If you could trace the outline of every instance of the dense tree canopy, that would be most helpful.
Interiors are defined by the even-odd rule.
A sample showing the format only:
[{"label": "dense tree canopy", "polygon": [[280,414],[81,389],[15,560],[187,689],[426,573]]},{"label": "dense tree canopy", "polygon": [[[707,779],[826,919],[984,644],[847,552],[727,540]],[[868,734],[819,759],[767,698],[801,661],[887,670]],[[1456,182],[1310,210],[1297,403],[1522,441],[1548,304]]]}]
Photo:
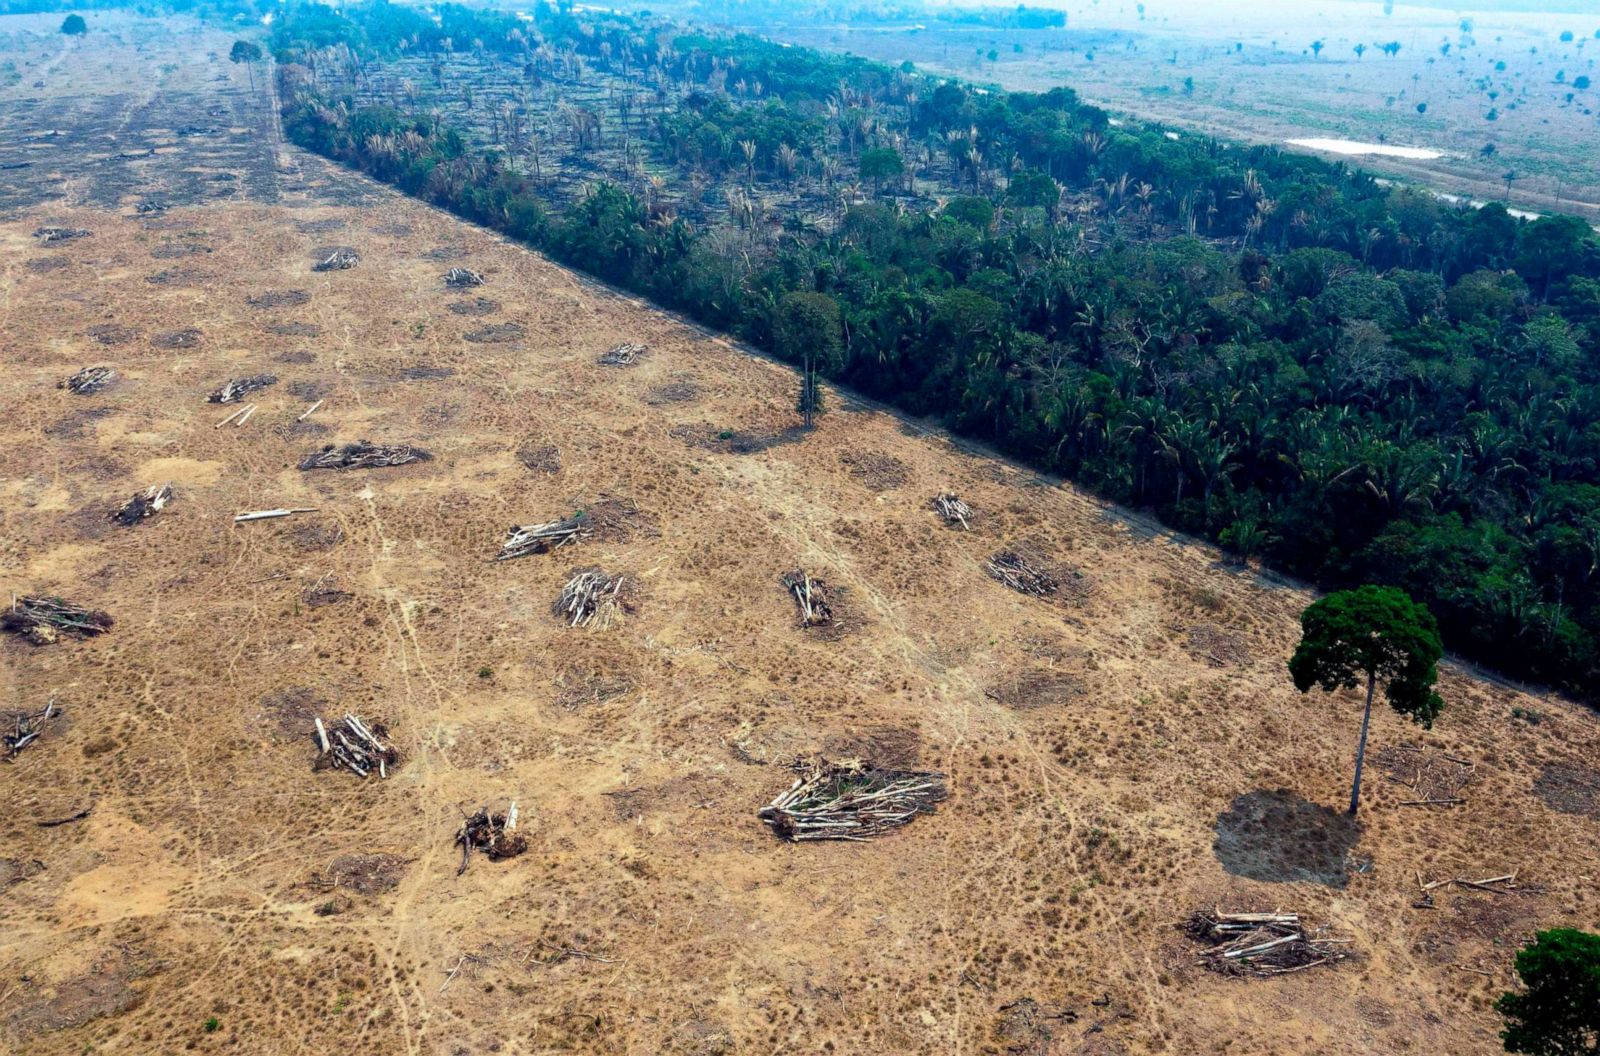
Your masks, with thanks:
[{"label": "dense tree canopy", "polygon": [[1524,989],[1503,995],[1495,1005],[1507,1021],[1502,1036],[1506,1051],[1534,1056],[1595,1056],[1600,1053],[1600,936],[1568,928],[1540,932],[1533,943],[1517,953],[1515,966]]}]

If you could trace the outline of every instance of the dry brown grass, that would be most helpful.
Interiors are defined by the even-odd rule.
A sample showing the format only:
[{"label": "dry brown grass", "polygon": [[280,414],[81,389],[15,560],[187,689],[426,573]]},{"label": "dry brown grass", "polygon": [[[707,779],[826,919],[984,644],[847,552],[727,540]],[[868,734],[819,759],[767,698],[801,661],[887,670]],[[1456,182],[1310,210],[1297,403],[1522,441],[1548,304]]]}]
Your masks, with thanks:
[{"label": "dry brown grass", "polygon": [[[1410,789],[1374,778],[1337,887],[1316,880],[1271,836],[1318,822],[1345,797],[1359,704],[1293,691],[1284,669],[1307,593],[1270,584],[1088,499],[834,398],[814,435],[791,434],[794,376],[453,220],[285,152],[309,190],[280,202],[176,206],[161,221],[207,233],[192,285],[153,284],[164,236],[143,220],[59,202],[43,212],[95,235],[43,250],[29,237],[42,211],[0,221],[0,397],[0,495],[7,509],[0,566],[16,589],[78,598],[117,617],[108,636],[42,647],[0,642],[0,682],[20,700],[57,692],[73,723],[0,771],[6,865],[0,1030],[18,1052],[387,1052],[1201,1052],[1227,1037],[1239,1053],[1491,1052],[1513,949],[1535,926],[1597,926],[1595,827],[1582,768],[1600,749],[1593,713],[1556,698],[1537,700],[1450,669],[1441,681],[1448,708],[1431,734],[1377,713],[1373,748],[1411,741],[1477,764],[1465,808],[1399,808]],[[755,818],[793,761],[827,753],[949,774],[951,800],[884,841],[860,845],[785,847]],[[1290,907],[1355,938],[1363,956],[1338,969],[1250,984],[1203,974],[1170,922],[1213,902],[1227,909]],[[580,561],[637,573],[646,603],[609,632],[577,632],[549,616],[566,564],[487,561],[509,523],[615,496],[622,529],[585,543]],[[409,761],[390,781],[317,780],[307,715],[316,709],[383,716]],[[454,314],[428,249],[446,244],[495,274],[496,323],[523,327],[523,345],[464,342],[484,319]],[[1015,594],[984,574],[988,554],[1024,542],[1093,581],[1069,606]],[[454,876],[460,812],[518,799],[529,853]],[[831,638],[800,630],[777,577],[802,562],[845,591],[853,628]],[[308,450],[367,437],[422,444],[435,460],[383,470],[312,474],[293,469]],[[1512,901],[1452,895],[1460,909],[1413,910],[1415,875],[1510,872],[1524,885]],[[269,368],[282,376],[246,426],[217,428],[208,385]],[[105,532],[106,504],[168,479],[182,499],[136,532]],[[53,386],[90,358],[115,363],[120,384],[85,401]],[[980,530],[949,533],[924,502],[945,487],[986,512]],[[89,331],[106,323],[149,335],[199,329],[198,346],[101,345]],[[306,270],[326,220],[363,265],[320,276]],[[874,491],[840,457],[847,450],[890,460],[901,485]],[[647,341],[652,354],[627,372],[596,365],[595,347]],[[1188,630],[1202,623],[1231,635],[1225,665],[1197,653]],[[1221,817],[1279,819],[1248,841],[1218,839]],[[318,506],[292,519],[233,525],[236,511]],[[690,405],[652,397],[691,372],[703,396]],[[245,297],[305,288],[309,301],[264,311]],[[343,862],[356,892],[334,896],[311,881]],[[33,825],[91,804],[87,820],[50,830]],[[453,368],[450,378],[403,379],[416,364]],[[333,605],[307,603],[318,583],[348,594]],[[327,402],[303,424],[303,398],[311,385]],[[1511,708],[1537,705],[1539,724],[1512,720]]]}]

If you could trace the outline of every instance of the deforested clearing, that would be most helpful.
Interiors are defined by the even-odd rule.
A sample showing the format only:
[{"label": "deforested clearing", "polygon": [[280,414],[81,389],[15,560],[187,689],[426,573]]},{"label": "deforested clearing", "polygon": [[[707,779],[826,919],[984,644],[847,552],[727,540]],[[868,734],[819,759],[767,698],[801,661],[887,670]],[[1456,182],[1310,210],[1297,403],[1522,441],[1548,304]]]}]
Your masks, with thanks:
[{"label": "deforested clearing", "polygon": [[[104,92],[95,121],[157,120],[111,90],[170,61],[193,104],[160,126],[254,121],[256,135],[195,137],[239,183],[225,195],[152,157],[148,193],[170,204],[154,218],[116,204],[135,184],[64,203],[33,175],[0,223],[0,248],[21,263],[3,276],[0,450],[7,611],[61,598],[102,633],[0,634],[0,708],[52,719],[0,772],[4,812],[0,1050],[31,1053],[1044,1053],[1493,1053],[1515,948],[1540,926],[1596,926],[1595,714],[1446,667],[1444,716],[1430,732],[1376,710],[1360,822],[1343,817],[1360,708],[1355,695],[1297,694],[1285,669],[1310,592],[1221,560],[1217,552],[838,392],[810,434],[797,430],[792,371],[597,286],[497,237],[272,141],[263,77],[227,63],[228,35],[165,37],[148,23],[106,12],[145,33],[143,49],[106,42],[32,121],[63,128],[83,92]],[[1211,971],[1209,949],[1176,926],[1197,912],[1297,914],[1310,957],[1252,964],[1296,972]],[[782,806],[814,827],[869,816],[871,840],[779,839],[762,813],[794,780],[826,770],[888,778]],[[114,347],[117,381],[88,399],[56,386],[86,364],[76,336],[112,320],[142,333],[204,332],[192,347]],[[640,590],[640,603],[602,629],[552,615],[552,604],[586,567]],[[318,770],[318,733],[352,717],[405,759],[373,776]],[[496,561],[508,526],[556,523],[584,510],[593,534],[548,556]],[[445,245],[493,280],[493,317],[462,317],[430,251]],[[850,634],[807,627],[785,576],[798,571],[848,599]],[[260,407],[244,427],[218,429],[208,391],[271,365],[280,383],[249,393]],[[432,458],[316,473],[295,467],[366,437]],[[179,499],[131,531],[107,513],[159,482]],[[1056,594],[1024,592],[989,568],[1004,553],[1055,575]],[[360,267],[309,275],[307,263],[330,236],[361,246]],[[880,454],[904,482],[874,490],[840,452]],[[206,251],[172,261],[157,253],[173,230],[203,232]],[[709,421],[714,431],[782,438],[770,444],[684,443]],[[311,301],[254,308],[247,297],[316,283]],[[953,529],[928,500],[948,493],[979,514]],[[518,344],[463,342],[487,324],[521,326]],[[597,354],[624,339],[650,348],[623,370]],[[691,374],[701,398],[669,403],[651,395]],[[47,224],[95,233],[44,246],[32,233]],[[234,523],[241,510],[304,512]],[[455,373],[403,381],[420,364]]]}]

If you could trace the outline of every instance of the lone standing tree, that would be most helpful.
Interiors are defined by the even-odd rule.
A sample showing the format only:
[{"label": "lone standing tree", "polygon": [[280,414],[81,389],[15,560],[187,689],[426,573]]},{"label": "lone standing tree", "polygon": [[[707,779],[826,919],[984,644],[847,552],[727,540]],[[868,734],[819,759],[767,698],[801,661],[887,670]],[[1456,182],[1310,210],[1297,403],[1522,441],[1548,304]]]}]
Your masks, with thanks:
[{"label": "lone standing tree", "polygon": [[262,49],[255,43],[239,39],[234,42],[229,55],[230,61],[236,64],[242,63],[246,65],[252,89],[254,89],[253,72],[254,64],[262,60],[263,54]]},{"label": "lone standing tree", "polygon": [[1538,932],[1533,943],[1516,954],[1515,967],[1525,989],[1504,994],[1494,1005],[1507,1021],[1501,1037],[1507,1052],[1536,1056],[1592,1056],[1600,1051],[1600,936],[1569,928]]},{"label": "lone standing tree", "polygon": [[1310,605],[1301,616],[1303,636],[1289,664],[1295,686],[1303,693],[1318,685],[1328,692],[1356,688],[1362,675],[1366,677],[1366,703],[1361,729],[1349,813],[1355,816],[1359,805],[1362,771],[1373,702],[1378,681],[1382,678],[1391,707],[1429,729],[1443,704],[1434,687],[1442,646],[1436,621],[1428,609],[1397,588],[1368,585],[1354,590],[1334,593]]},{"label": "lone standing tree", "polygon": [[60,32],[69,36],[81,36],[86,34],[88,30],[86,22],[80,14],[69,14],[63,21],[60,28]]},{"label": "lone standing tree", "polygon": [[837,303],[824,293],[794,292],[785,296],[779,304],[773,323],[774,343],[779,356],[802,364],[802,385],[798,406],[807,429],[812,428],[814,415],[821,411],[821,394],[817,380],[818,370],[835,370],[841,363],[843,354],[841,314]]}]

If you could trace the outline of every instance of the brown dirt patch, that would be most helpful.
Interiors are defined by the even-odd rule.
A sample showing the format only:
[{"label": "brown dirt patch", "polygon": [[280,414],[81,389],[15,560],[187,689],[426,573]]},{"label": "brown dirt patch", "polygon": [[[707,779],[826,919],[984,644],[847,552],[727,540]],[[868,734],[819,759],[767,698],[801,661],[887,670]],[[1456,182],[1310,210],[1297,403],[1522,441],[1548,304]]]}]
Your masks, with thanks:
[{"label": "brown dirt patch", "polygon": [[526,337],[526,330],[522,325],[515,323],[491,324],[463,334],[463,340],[471,343],[484,344],[501,344],[514,342]]},{"label": "brown dirt patch", "polygon": [[850,477],[873,491],[886,491],[903,485],[909,479],[906,464],[894,457],[877,452],[844,452],[839,458]]},{"label": "brown dirt patch", "polygon": [[156,333],[151,339],[151,345],[157,348],[173,350],[198,348],[202,344],[203,333],[194,327]]},{"label": "brown dirt patch", "polygon": [[397,854],[383,853],[352,853],[339,856],[331,862],[321,878],[324,883],[365,895],[376,895],[394,890],[403,878],[409,866],[409,860]]},{"label": "brown dirt patch", "polygon": [[1016,710],[1029,710],[1061,706],[1083,696],[1086,692],[1080,678],[1068,672],[1046,668],[1035,668],[1011,674],[999,680],[985,692],[987,696],[1004,706]]},{"label": "brown dirt patch", "polygon": [[156,970],[157,965],[153,957],[127,946],[100,955],[88,972],[67,979],[49,988],[46,996],[26,1005],[7,1018],[6,1027],[13,1037],[25,1039],[49,1032],[77,1027],[98,1018],[123,1012],[135,1006],[141,999],[140,993],[130,984]]},{"label": "brown dirt patch", "polygon": [[1251,655],[1247,640],[1241,635],[1223,629],[1211,624],[1197,624],[1188,629],[1187,648],[1194,655],[1214,667],[1245,667],[1251,663]]},{"label": "brown dirt patch", "polygon": [[308,291],[301,289],[289,289],[291,290],[269,291],[247,297],[246,304],[252,308],[263,309],[273,309],[304,306],[310,302],[311,296]]},{"label": "brown dirt patch", "polygon": [[457,315],[467,317],[483,317],[495,314],[501,310],[501,306],[499,302],[483,297],[477,297],[470,300],[464,300],[452,302],[447,306],[450,311]]},{"label": "brown dirt patch", "polygon": [[1600,770],[1575,764],[1553,763],[1545,766],[1534,782],[1534,791],[1547,806],[1561,813],[1579,815],[1600,820]]},{"label": "brown dirt patch", "polygon": [[560,450],[553,444],[525,444],[516,451],[517,460],[530,471],[549,474],[557,474],[561,468]]},{"label": "brown dirt patch", "polygon": [[136,329],[116,324],[102,324],[90,328],[86,331],[87,335],[103,346],[114,347],[127,344],[137,339],[139,333]]}]

